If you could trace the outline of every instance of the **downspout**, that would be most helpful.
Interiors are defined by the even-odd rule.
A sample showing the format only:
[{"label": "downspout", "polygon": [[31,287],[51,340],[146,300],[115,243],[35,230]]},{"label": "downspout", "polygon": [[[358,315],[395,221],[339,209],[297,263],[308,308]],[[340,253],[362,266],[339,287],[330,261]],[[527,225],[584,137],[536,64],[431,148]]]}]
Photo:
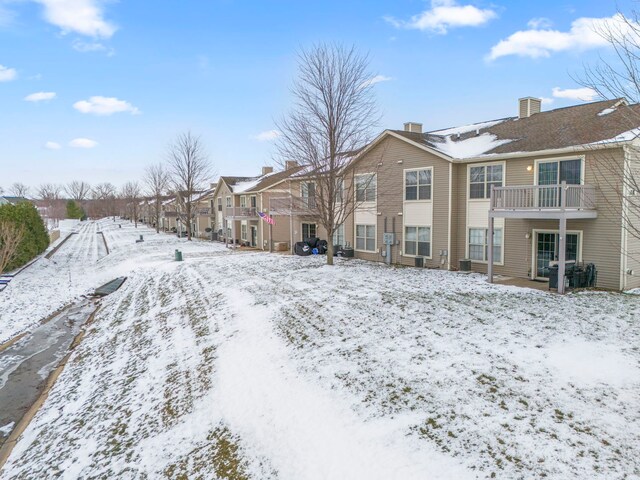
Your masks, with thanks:
[{"label": "downspout", "polygon": [[452,201],[453,197],[452,190],[452,181],[453,165],[450,161],[449,166],[449,189],[448,212],[448,238],[447,261],[447,270],[451,270],[451,256],[452,234]]},{"label": "downspout", "polygon": [[623,173],[622,184],[623,182],[621,205],[621,231],[620,274],[620,290],[624,291],[626,287],[627,257],[627,228],[625,224],[625,219],[628,218],[628,204],[627,200],[628,190],[626,179],[626,176],[630,174],[629,169],[629,157],[628,145],[623,145]]}]

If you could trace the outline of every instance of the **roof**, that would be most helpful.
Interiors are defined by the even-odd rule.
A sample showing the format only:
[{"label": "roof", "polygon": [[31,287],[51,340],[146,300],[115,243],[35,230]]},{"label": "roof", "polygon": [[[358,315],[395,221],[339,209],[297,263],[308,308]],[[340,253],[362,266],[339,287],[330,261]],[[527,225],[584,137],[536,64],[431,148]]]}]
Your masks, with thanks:
[{"label": "roof", "polygon": [[561,108],[538,113],[526,118],[511,117],[468,125],[422,133],[413,133],[402,130],[390,130],[395,134],[436,151],[453,159],[475,158],[484,156],[552,150],[603,143],[633,140],[640,134],[640,104],[627,105],[624,99],[613,99]]},{"label": "roof", "polygon": [[[19,203],[26,202],[31,202],[27,198],[14,196],[0,196],[0,203],[7,203],[15,205]],[[4,200],[4,202],[1,201]]]},{"label": "roof", "polygon": [[256,193],[264,190],[288,178],[301,171],[305,167],[297,166],[296,167],[276,172],[272,172],[261,176],[253,177],[221,176],[220,180],[224,182],[234,194]]}]

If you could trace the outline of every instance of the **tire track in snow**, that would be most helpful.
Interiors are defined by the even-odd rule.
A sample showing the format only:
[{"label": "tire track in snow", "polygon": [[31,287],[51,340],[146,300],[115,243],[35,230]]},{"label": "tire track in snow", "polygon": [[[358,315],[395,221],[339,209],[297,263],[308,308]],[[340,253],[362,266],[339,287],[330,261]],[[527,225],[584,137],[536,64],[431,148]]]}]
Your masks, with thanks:
[{"label": "tire track in snow", "polygon": [[244,291],[228,289],[224,292],[232,315],[224,329],[229,333],[227,341],[218,349],[218,364],[216,405],[233,431],[238,433],[246,446],[269,459],[281,478],[290,479],[318,479],[337,478],[360,479],[457,479],[474,478],[473,474],[439,452],[423,447],[419,453],[405,443],[399,427],[383,420],[366,422],[353,411],[345,400],[300,377],[290,359],[285,346],[274,332],[270,317],[271,307],[255,305],[247,293],[253,285],[245,285]]}]

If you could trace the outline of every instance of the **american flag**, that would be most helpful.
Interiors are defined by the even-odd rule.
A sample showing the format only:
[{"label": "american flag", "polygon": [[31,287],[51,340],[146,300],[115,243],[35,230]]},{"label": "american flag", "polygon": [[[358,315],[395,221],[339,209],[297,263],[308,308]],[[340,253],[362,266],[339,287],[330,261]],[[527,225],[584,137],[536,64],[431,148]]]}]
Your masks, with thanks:
[{"label": "american flag", "polygon": [[274,225],[275,225],[275,220],[264,212],[258,212],[258,214],[263,220],[269,224]]}]

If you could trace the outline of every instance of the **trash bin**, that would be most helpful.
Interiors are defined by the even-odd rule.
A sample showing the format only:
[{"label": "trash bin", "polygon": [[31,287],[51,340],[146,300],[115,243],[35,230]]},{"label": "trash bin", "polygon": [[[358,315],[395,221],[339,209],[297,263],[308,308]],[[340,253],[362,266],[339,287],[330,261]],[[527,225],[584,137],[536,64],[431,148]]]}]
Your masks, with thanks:
[{"label": "trash bin", "polygon": [[554,265],[549,267],[549,289],[557,289],[558,287],[558,269],[559,271],[558,265]]},{"label": "trash bin", "polygon": [[183,261],[182,251],[176,249],[175,252],[175,261]]},{"label": "trash bin", "polygon": [[467,259],[463,259],[459,260],[459,270],[463,272],[470,272],[471,270],[471,260]]},{"label": "trash bin", "polygon": [[346,258],[353,258],[354,256],[354,249],[350,247],[344,247],[342,250],[343,254],[342,256]]}]

